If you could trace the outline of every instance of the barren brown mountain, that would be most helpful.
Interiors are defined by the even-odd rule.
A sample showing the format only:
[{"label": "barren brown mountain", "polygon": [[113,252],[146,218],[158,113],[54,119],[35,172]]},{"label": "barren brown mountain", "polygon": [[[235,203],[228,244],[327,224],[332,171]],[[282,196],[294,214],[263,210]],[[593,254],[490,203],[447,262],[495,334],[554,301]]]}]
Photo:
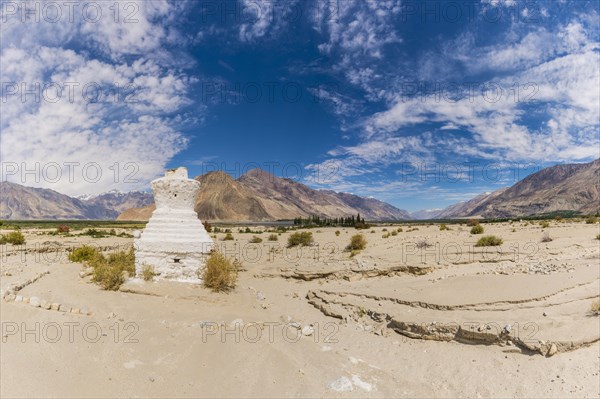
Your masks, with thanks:
[{"label": "barren brown mountain", "polygon": [[[208,220],[235,221],[271,221],[316,215],[323,217],[340,217],[360,214],[368,220],[397,220],[410,218],[407,212],[375,199],[362,197],[351,194],[324,190],[316,190],[290,179],[280,178],[259,169],[253,169],[236,180],[225,172],[210,172],[196,178],[202,185],[196,208],[201,219]],[[127,210],[118,216],[118,220],[147,220],[155,208],[149,207]]]},{"label": "barren brown mountain", "polygon": [[489,218],[500,217],[517,217],[561,211],[575,211],[585,214],[592,214],[600,211],[600,159],[589,163],[557,165],[543,169],[526,177],[509,188],[496,191],[483,197],[479,196],[459,206],[450,207],[441,214],[448,218],[455,217],[480,216]]}]

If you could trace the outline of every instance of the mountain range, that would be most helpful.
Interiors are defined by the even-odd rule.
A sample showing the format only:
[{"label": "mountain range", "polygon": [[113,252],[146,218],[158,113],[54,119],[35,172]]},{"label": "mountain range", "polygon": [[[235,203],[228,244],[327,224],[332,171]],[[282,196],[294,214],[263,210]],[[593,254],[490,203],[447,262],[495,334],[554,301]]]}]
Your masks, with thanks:
[{"label": "mountain range", "polygon": [[[328,190],[316,190],[290,179],[280,178],[259,169],[254,169],[236,179],[223,172],[211,172],[195,178],[201,183],[201,190],[195,209],[203,220],[218,221],[269,221],[316,215],[323,217],[341,217],[359,213],[368,220],[443,219],[474,217],[494,218],[526,216],[559,211],[574,211],[584,214],[600,213],[600,159],[589,163],[555,165],[532,174],[510,187],[505,187],[438,210],[425,210],[409,213],[379,200]],[[113,191],[96,196],[73,198],[50,189],[34,188],[8,182],[0,182],[0,219],[98,219],[147,220],[154,209],[152,193],[135,191],[126,193]]]},{"label": "mountain range", "polygon": [[124,210],[134,207],[140,207],[153,203],[153,197],[151,193],[133,191],[128,193],[112,192],[107,193],[85,199],[74,198],[50,189],[28,187],[9,182],[0,182],[0,219],[31,219],[35,220],[52,219],[58,220],[63,219],[98,219],[105,220],[114,219]]},{"label": "mountain range", "polygon": [[[526,177],[512,186],[502,188],[493,192],[479,195],[468,201],[458,203],[441,210],[428,213],[428,218],[443,219],[470,217],[503,218],[541,214],[562,211],[574,211],[584,214],[592,214],[600,212],[600,158],[592,162],[583,164],[569,164],[557,165],[543,169]],[[427,211],[418,211],[422,214]],[[417,213],[411,214],[414,218]]]},{"label": "mountain range", "polygon": [[[317,215],[324,217],[339,217],[360,214],[368,220],[399,220],[411,218],[407,212],[381,201],[346,193],[340,193],[328,190],[316,190],[290,179],[280,178],[260,169],[253,169],[235,180],[225,172],[210,172],[196,178],[202,185],[195,209],[202,220],[239,221],[270,221]],[[147,220],[154,209],[154,205],[139,209],[131,209],[119,215],[118,220]]]}]

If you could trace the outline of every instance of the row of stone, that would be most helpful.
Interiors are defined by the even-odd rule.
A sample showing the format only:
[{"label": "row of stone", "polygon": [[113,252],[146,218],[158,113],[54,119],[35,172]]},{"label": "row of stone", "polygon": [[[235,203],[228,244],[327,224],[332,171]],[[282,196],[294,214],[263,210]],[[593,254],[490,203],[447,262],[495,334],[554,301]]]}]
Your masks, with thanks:
[{"label": "row of stone", "polygon": [[87,315],[91,315],[91,312],[79,308],[71,307],[58,303],[51,303],[34,296],[30,297],[25,297],[17,293],[27,286],[34,283],[44,276],[51,273],[47,270],[36,275],[36,276],[21,283],[13,284],[5,291],[0,294],[3,300],[10,303],[11,301],[18,302],[27,303],[32,306],[48,310],[52,310],[67,313]]},{"label": "row of stone", "polygon": [[47,310],[52,310],[67,313],[86,315],[91,315],[91,312],[84,310],[80,308],[70,307],[63,304],[57,303],[51,303],[34,296],[32,297],[24,297],[20,295],[17,295],[14,301],[17,302],[29,303],[29,305]]},{"label": "row of stone", "polygon": [[44,276],[50,273],[49,269],[44,271],[36,275],[36,276],[21,283],[11,284],[7,290],[1,293],[1,296],[6,302],[15,300],[17,293],[25,287],[29,285],[34,283]]}]

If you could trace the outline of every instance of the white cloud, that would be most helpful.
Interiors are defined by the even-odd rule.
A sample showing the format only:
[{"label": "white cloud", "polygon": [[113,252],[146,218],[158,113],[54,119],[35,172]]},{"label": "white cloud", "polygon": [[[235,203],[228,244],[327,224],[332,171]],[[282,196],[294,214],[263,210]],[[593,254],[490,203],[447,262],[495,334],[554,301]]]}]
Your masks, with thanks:
[{"label": "white cloud", "polygon": [[[18,16],[7,16],[7,23],[2,26],[3,37],[0,52],[3,82],[13,82],[17,85],[2,87],[1,150],[4,179],[27,185],[51,188],[72,195],[85,193],[96,194],[112,189],[129,190],[146,187],[149,181],[159,175],[173,156],[187,146],[188,139],[179,131],[180,126],[191,120],[189,115],[180,113],[190,102],[188,91],[194,80],[173,67],[174,62],[163,62],[168,56],[163,49],[165,42],[175,37],[165,23],[177,9],[166,1],[130,2],[128,8],[121,2],[119,19],[110,14],[113,3],[100,1],[103,17],[94,24],[81,19],[81,9],[72,22],[65,18],[55,23],[27,21],[23,23]],[[138,21],[127,24],[123,21],[129,14]],[[55,178],[55,165],[61,166],[61,178]],[[96,164],[101,168],[101,177],[96,176]],[[35,92],[24,95],[25,88]],[[34,170],[29,175],[24,170]]]}]

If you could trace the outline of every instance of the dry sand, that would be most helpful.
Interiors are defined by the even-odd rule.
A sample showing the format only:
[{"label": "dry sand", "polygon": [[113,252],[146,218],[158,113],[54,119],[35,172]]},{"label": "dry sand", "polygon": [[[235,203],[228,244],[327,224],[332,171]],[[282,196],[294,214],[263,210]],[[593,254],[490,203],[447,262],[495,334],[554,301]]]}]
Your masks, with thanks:
[{"label": "dry sand", "polygon": [[[234,233],[237,241],[217,241],[222,251],[241,258],[244,268],[235,291],[219,295],[199,286],[181,283],[130,281],[118,292],[103,291],[80,274],[83,266],[67,261],[67,249],[90,243],[108,251],[132,245],[132,238],[51,237],[40,230],[25,230],[26,247],[2,246],[1,290],[39,278],[16,292],[19,297],[1,303],[2,340],[0,357],[1,397],[540,397],[600,397],[600,317],[591,312],[591,303],[600,296],[600,246],[598,225],[553,221],[548,229],[520,222],[484,225],[486,234],[495,234],[505,239],[501,248],[474,248],[478,236],[470,236],[468,226],[450,225],[451,231],[440,231],[437,225],[423,226],[385,238],[382,226],[360,232],[368,239],[368,248],[352,257],[343,249],[357,230],[329,228],[311,229],[318,246],[286,250],[287,233],[280,234],[278,242],[268,242],[264,233],[262,244],[247,244],[254,234]],[[21,301],[37,296],[44,307],[62,305],[60,310],[46,310]],[[548,232],[554,241],[541,243],[543,232]],[[431,246],[418,249],[414,244],[426,240]],[[388,233],[400,226],[386,227]]]}]

